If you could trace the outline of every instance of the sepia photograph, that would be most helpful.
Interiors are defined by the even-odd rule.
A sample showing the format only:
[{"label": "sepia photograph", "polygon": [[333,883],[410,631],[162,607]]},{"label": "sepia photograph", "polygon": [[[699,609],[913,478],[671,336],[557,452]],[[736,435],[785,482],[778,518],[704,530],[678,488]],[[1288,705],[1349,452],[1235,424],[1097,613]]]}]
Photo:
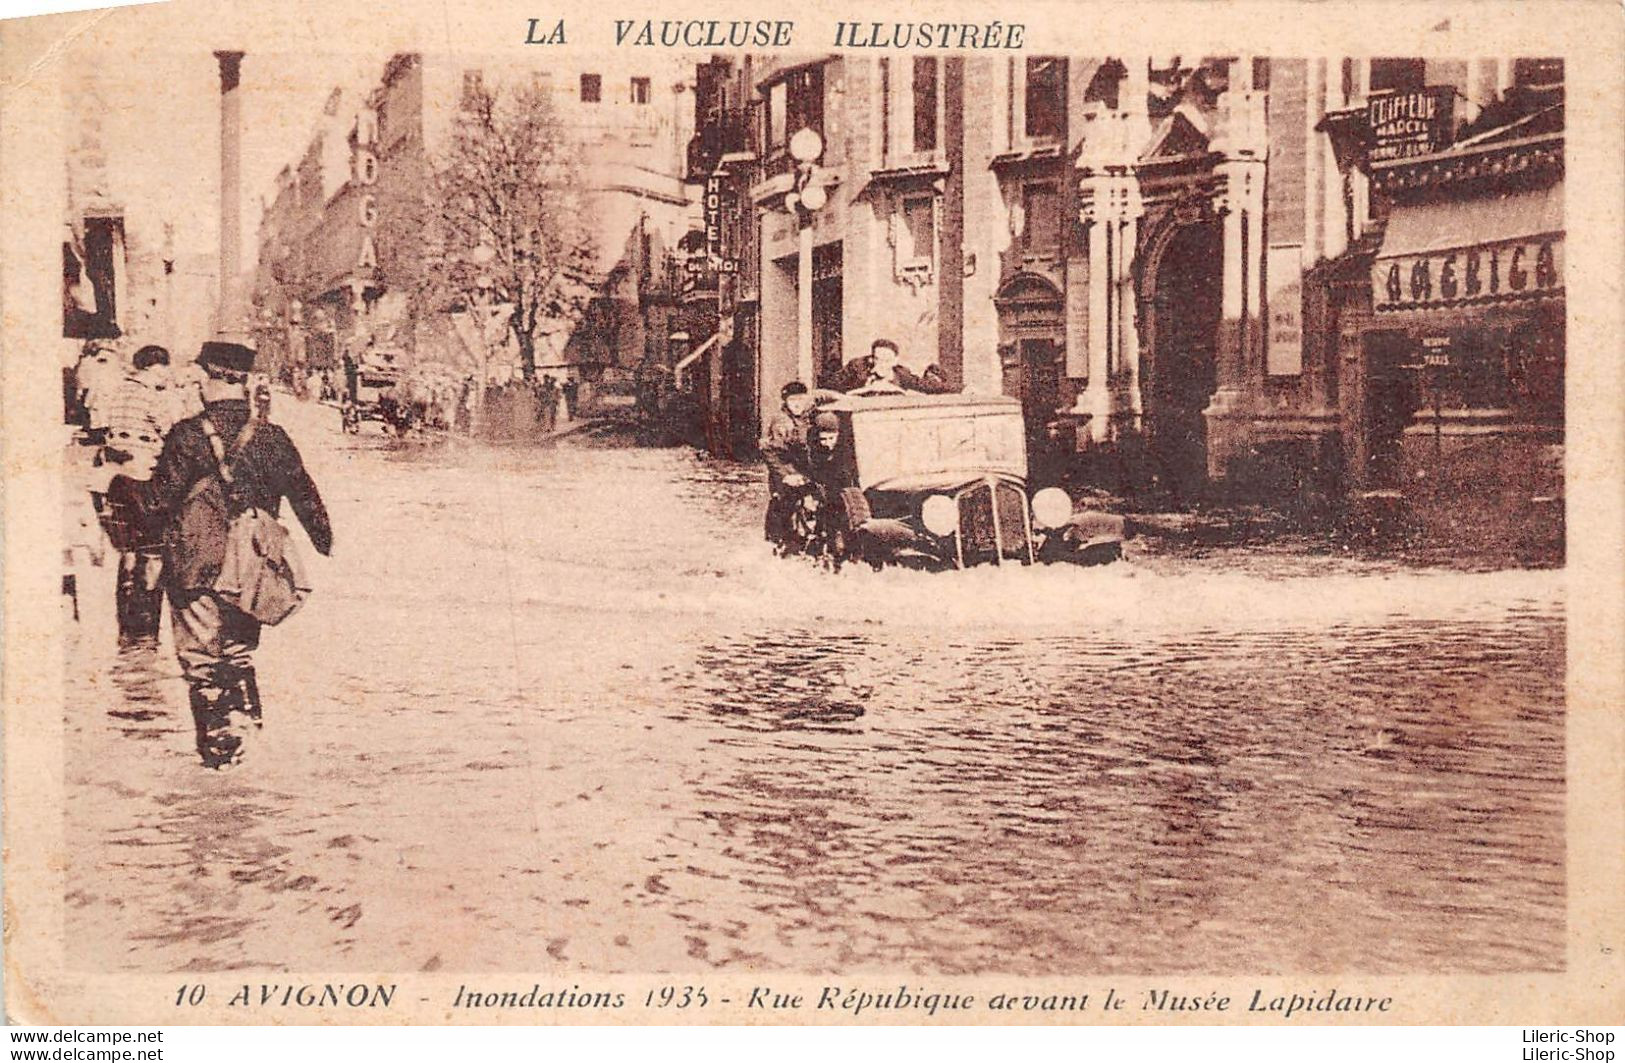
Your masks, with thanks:
[{"label": "sepia photograph", "polygon": [[[320,0],[246,8],[180,1],[0,25],[6,48],[6,670],[8,1012],[19,1022],[1274,1022],[1617,1021],[1620,1011],[1618,389],[1619,73],[1619,21],[1593,5],[1556,5],[1544,30],[1493,4],[1444,22],[1374,4],[1329,5],[1325,37],[1294,45],[1289,24],[1248,37],[1241,15],[1101,38],[1055,3],[917,17],[796,4],[774,13],[527,11],[346,11]],[[1580,143],[1604,150],[1605,183],[1565,181]],[[1588,272],[1613,298],[1569,305]]]}]

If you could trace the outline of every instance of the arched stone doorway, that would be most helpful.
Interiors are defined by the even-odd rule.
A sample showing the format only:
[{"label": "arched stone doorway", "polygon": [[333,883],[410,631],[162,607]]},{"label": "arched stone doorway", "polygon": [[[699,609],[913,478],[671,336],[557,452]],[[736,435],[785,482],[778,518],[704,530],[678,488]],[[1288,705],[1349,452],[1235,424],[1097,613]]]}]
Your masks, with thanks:
[{"label": "arched stone doorway", "polygon": [[1207,484],[1207,433],[1204,415],[1217,385],[1217,351],[1222,303],[1222,226],[1212,217],[1187,225],[1172,221],[1152,244],[1142,283],[1143,313],[1146,335],[1142,340],[1141,386],[1146,450],[1156,482],[1182,504],[1197,499]]}]

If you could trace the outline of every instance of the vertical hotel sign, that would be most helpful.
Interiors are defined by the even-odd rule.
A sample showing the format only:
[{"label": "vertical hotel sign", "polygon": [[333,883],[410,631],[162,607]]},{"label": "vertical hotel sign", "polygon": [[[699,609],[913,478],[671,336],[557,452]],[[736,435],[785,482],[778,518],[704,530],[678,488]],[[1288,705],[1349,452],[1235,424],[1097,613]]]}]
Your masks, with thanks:
[{"label": "vertical hotel sign", "polygon": [[352,159],[353,177],[362,188],[358,203],[358,219],[361,229],[361,238],[357,266],[358,272],[369,272],[377,268],[377,256],[373,230],[379,217],[375,187],[378,175],[378,165],[375,149],[377,126],[377,114],[370,108],[363,107],[358,113]]},{"label": "vertical hotel sign", "polygon": [[691,272],[702,272],[712,270],[725,274],[737,272],[737,261],[723,257],[723,232],[724,204],[723,172],[719,170],[709,175],[706,180],[703,204],[704,232],[704,257],[691,258],[687,264]]},{"label": "vertical hotel sign", "polygon": [[1412,91],[1397,92],[1372,98],[1368,103],[1367,116],[1370,131],[1369,158],[1372,162],[1390,161],[1426,155],[1446,147],[1451,140],[1454,124],[1454,90],[1447,85]]},{"label": "vertical hotel sign", "polygon": [[713,263],[721,262],[722,254],[722,177],[721,172],[713,172],[706,179],[703,209],[704,213],[704,229],[706,258]]}]

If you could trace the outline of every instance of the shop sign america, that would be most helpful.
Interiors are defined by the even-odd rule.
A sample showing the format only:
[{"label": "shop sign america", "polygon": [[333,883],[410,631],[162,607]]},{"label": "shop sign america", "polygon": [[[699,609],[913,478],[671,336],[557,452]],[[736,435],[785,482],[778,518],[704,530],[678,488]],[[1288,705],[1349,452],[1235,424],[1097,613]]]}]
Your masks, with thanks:
[{"label": "shop sign america", "polygon": [[1562,290],[1562,235],[1554,234],[1419,254],[1380,258],[1372,265],[1373,304],[1378,311],[1421,308],[1471,302],[1503,301]]}]

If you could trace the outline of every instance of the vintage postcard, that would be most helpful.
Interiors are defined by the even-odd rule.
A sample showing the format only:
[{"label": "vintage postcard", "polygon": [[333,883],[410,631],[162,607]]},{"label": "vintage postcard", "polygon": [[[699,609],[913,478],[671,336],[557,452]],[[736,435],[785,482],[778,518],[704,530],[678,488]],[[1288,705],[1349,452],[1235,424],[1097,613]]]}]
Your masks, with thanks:
[{"label": "vintage postcard", "polygon": [[1607,3],[1062,3],[541,5],[169,2],[0,23],[0,307],[4,317],[6,1014],[28,1023],[1605,1023],[1625,1015],[1622,814],[1621,15]]}]

